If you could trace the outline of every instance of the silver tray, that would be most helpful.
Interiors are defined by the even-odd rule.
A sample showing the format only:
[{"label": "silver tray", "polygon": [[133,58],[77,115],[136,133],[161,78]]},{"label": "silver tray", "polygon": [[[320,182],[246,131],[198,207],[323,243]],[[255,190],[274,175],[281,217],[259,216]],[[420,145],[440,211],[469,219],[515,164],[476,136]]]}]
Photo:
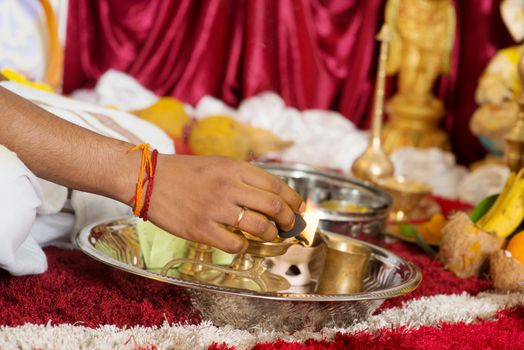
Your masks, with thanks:
[{"label": "silver tray", "polygon": [[[357,237],[361,234],[376,236],[386,231],[386,226],[392,203],[392,198],[385,192],[367,183],[338,173],[325,171],[299,164],[263,163],[253,163],[259,167],[271,173],[280,177],[306,200],[315,204],[318,208],[320,219],[320,228],[327,231],[334,232],[353,237]],[[344,202],[353,203],[368,209],[368,213],[359,213],[327,210],[320,207],[320,203],[327,200],[334,200]]]},{"label": "silver tray", "polygon": [[293,331],[305,328],[320,329],[324,327],[343,327],[368,316],[386,299],[400,296],[410,292],[419,286],[422,276],[417,267],[392,253],[373,245],[330,232],[322,232],[330,239],[364,247],[370,250],[369,268],[363,282],[363,292],[349,294],[320,294],[315,292],[315,281],[304,289],[296,292],[259,293],[246,290],[221,287],[196,281],[182,275],[171,277],[161,275],[156,271],[147,270],[144,266],[135,225],[136,218],[119,218],[117,219],[96,223],[85,228],[75,236],[75,242],[82,251],[93,258],[113,267],[141,276],[186,288],[196,309],[200,311],[204,318],[219,326],[230,325],[243,329],[257,329]]}]

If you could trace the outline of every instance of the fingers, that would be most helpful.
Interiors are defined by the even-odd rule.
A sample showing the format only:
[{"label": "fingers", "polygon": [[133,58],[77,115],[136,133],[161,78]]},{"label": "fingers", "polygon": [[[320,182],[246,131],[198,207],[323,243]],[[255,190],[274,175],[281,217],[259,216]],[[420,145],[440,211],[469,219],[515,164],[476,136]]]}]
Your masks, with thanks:
[{"label": "fingers", "polygon": [[269,221],[267,217],[261,214],[248,209],[244,209],[243,214],[240,221],[238,221],[236,227],[242,230],[251,234],[259,237],[267,241],[271,241],[275,239],[277,235],[278,231],[274,224]]},{"label": "fingers", "polygon": [[258,189],[247,185],[246,188],[242,191],[242,195],[237,197],[239,202],[238,204],[272,218],[281,229],[287,231],[293,228],[295,220],[295,213],[285,201],[283,198],[273,193]]},{"label": "fingers", "polygon": [[292,189],[281,179],[261,169],[248,164],[245,164],[249,167],[246,172],[242,172],[242,180],[247,184],[264,191],[272,193],[282,198],[287,206],[295,213],[304,213],[306,206],[301,196]]},{"label": "fingers", "polygon": [[233,233],[217,223],[208,227],[206,234],[201,236],[202,238],[200,243],[207,244],[229,253],[241,253],[247,249],[247,240],[239,235]]},{"label": "fingers", "polygon": [[[250,209],[243,214],[249,216],[250,221],[241,220],[242,224],[247,224],[255,231],[244,230],[256,235],[257,233],[264,234],[262,229],[266,229],[268,237],[274,229],[267,230],[266,221],[262,222],[262,217],[266,216],[267,223],[270,223],[267,217],[272,218],[278,226],[280,228],[285,231],[291,230],[295,223],[295,214],[283,198],[273,193],[269,192],[244,184],[240,186],[231,189],[228,196],[238,207]],[[222,207],[221,218],[229,218],[226,224],[235,226],[236,215],[231,212],[238,214],[240,209],[233,210],[229,207]],[[254,215],[259,213],[263,215]]]}]

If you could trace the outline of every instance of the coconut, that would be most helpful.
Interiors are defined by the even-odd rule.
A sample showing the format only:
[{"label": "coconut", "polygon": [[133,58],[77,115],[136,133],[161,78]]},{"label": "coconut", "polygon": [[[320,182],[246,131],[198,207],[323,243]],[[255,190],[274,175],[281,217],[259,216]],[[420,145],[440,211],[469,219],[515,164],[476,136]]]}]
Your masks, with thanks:
[{"label": "coconut", "polygon": [[445,267],[459,277],[465,278],[479,275],[484,265],[490,254],[500,249],[504,243],[504,239],[492,233],[486,232],[472,222],[467,214],[463,212],[459,212],[451,217],[448,223],[444,226],[443,231],[439,254],[439,259],[444,263]]},{"label": "coconut", "polygon": [[524,283],[524,264],[512,257],[508,251],[498,250],[490,255],[489,261],[490,269],[490,274],[492,282],[494,288],[501,291],[524,291],[524,286],[520,283]]}]

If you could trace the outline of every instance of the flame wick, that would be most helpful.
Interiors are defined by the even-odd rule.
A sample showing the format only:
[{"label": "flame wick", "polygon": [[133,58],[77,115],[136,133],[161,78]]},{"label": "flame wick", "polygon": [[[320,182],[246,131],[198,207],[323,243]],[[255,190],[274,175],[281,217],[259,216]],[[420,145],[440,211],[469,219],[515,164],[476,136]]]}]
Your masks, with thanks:
[{"label": "flame wick", "polygon": [[304,246],[311,247],[313,244],[319,223],[320,219],[319,214],[317,210],[307,210],[304,214],[304,219],[306,222],[306,227],[302,233],[297,237],[301,242]]}]

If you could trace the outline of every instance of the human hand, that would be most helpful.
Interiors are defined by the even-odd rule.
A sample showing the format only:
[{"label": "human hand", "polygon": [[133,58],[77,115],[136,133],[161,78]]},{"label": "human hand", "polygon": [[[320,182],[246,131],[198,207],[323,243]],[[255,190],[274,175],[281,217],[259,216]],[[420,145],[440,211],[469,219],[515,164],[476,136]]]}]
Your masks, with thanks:
[{"label": "human hand", "polygon": [[[164,229],[183,238],[211,245],[228,252],[239,252],[246,248],[246,239],[227,230],[226,227],[235,226],[265,240],[273,240],[277,234],[276,226],[268,220],[270,216],[284,232],[293,228],[296,213],[306,210],[303,200],[280,179],[247,163],[227,158],[172,155],[158,155],[154,186],[149,204],[148,215],[152,222]],[[142,158],[141,152],[129,152],[133,144],[98,134],[57,117],[0,86],[0,114],[2,121],[0,132],[0,144],[16,152],[22,161],[39,177],[72,189],[94,193],[126,203],[136,194],[136,182]],[[41,147],[44,139],[46,147]]]},{"label": "human hand", "polygon": [[155,178],[155,184],[149,208],[149,217],[153,223],[182,238],[210,245],[231,253],[235,253],[245,250],[247,246],[246,240],[230,231],[226,227],[235,227],[268,241],[274,240],[278,230],[268,217],[275,221],[282,230],[289,230],[294,226],[295,214],[305,211],[305,204],[302,198],[279,178],[245,162],[223,157],[184,156],[159,155]]}]

